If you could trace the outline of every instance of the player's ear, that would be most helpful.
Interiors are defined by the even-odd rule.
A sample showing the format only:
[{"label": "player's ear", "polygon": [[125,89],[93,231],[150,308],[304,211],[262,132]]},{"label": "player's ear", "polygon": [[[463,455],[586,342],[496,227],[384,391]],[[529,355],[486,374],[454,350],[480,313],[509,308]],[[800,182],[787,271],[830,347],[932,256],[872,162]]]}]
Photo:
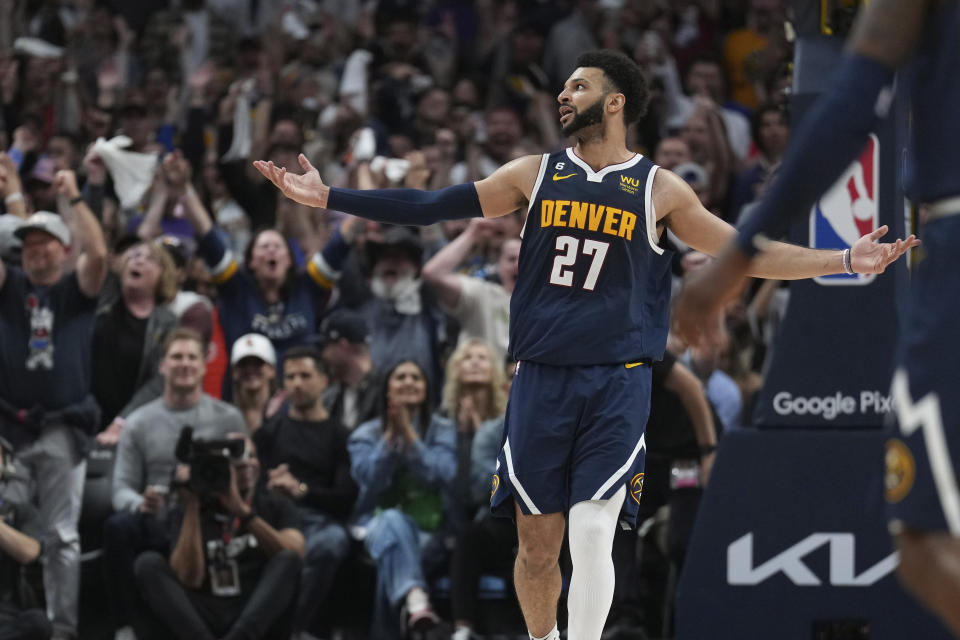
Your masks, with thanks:
[{"label": "player's ear", "polygon": [[621,93],[615,93],[611,95],[607,104],[607,108],[608,112],[614,113],[623,109],[625,105],[625,96]]}]

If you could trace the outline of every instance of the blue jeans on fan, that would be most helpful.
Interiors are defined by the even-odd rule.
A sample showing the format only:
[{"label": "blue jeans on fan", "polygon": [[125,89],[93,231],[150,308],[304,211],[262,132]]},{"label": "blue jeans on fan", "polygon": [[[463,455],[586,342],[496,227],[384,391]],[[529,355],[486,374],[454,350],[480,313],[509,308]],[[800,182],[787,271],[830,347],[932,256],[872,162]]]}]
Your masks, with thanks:
[{"label": "blue jeans on fan", "polygon": [[401,632],[398,610],[407,593],[416,586],[427,591],[427,582],[423,571],[424,550],[431,547],[432,534],[422,532],[410,517],[397,509],[388,509],[374,516],[367,524],[366,547],[377,566],[377,589],[371,636],[383,640],[398,640]]},{"label": "blue jeans on fan", "polygon": [[305,552],[304,563],[301,575],[301,584],[294,626],[295,631],[309,630],[315,622],[321,610],[320,605],[325,601],[339,566],[350,552],[350,538],[343,524],[324,514],[304,507],[301,511],[301,529],[305,539]]}]

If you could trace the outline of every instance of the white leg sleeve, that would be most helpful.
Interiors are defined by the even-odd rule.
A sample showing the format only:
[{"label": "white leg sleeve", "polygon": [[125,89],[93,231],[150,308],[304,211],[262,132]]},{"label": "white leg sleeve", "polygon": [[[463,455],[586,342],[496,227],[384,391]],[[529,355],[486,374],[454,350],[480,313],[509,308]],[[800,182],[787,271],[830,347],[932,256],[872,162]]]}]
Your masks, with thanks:
[{"label": "white leg sleeve", "polygon": [[568,594],[568,637],[577,640],[599,640],[613,599],[615,579],[612,551],[614,538],[621,508],[625,497],[626,487],[622,486],[610,500],[579,502],[570,509],[568,522],[572,572]]}]

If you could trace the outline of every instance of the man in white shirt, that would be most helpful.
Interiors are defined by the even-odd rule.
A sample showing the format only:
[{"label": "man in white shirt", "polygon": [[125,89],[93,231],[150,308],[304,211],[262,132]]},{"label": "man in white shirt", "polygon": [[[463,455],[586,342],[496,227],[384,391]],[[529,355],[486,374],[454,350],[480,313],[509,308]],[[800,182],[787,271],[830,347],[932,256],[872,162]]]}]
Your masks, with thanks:
[{"label": "man in white shirt", "polygon": [[521,238],[510,238],[503,242],[497,264],[497,272],[500,282],[496,283],[461,274],[455,271],[470,254],[482,231],[482,227],[492,223],[484,219],[473,219],[464,231],[429,260],[422,269],[423,280],[435,291],[442,308],[459,322],[461,327],[460,340],[471,338],[481,338],[491,345],[502,363],[508,347],[510,297],[516,281]]}]

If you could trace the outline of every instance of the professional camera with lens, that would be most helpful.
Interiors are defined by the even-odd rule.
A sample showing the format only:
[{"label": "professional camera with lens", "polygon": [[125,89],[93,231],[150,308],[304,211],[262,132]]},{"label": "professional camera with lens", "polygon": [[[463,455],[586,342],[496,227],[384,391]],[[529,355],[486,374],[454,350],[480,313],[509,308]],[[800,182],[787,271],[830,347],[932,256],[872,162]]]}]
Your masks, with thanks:
[{"label": "professional camera with lens", "polygon": [[190,466],[190,489],[200,497],[209,497],[218,493],[226,493],[230,490],[231,464],[244,460],[247,455],[245,438],[229,439],[201,439],[193,437],[193,427],[183,426],[175,450],[176,459]]}]

